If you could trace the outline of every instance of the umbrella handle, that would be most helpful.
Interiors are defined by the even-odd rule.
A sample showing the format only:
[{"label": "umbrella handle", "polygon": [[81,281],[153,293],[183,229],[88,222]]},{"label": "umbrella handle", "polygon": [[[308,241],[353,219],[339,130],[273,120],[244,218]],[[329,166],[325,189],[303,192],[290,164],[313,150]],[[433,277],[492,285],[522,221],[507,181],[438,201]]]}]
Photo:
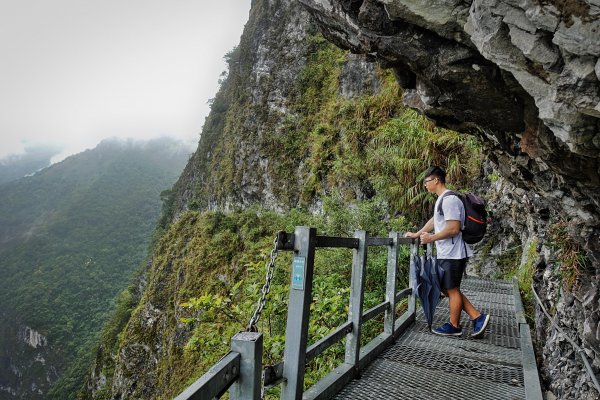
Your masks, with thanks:
[{"label": "umbrella handle", "polygon": [[428,246],[431,246],[428,244],[421,244],[423,251],[423,255],[426,256],[430,255],[432,254],[428,252]]},{"label": "umbrella handle", "polygon": [[417,245],[421,247],[422,247],[422,248],[425,254],[427,249],[427,244],[421,242],[420,238],[415,239],[417,240]]}]

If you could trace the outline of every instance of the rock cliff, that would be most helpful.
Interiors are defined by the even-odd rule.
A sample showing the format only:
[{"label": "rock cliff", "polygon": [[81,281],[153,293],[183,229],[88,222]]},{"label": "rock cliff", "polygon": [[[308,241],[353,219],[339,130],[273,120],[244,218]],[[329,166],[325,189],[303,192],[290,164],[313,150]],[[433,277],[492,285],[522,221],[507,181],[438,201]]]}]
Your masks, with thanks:
[{"label": "rock cliff", "polygon": [[519,186],[530,188],[555,204],[562,206],[567,218],[574,218],[586,246],[594,260],[598,260],[600,245],[597,231],[600,181],[598,155],[600,144],[599,117],[600,33],[599,4],[580,0],[568,2],[523,0],[437,1],[368,0],[364,1],[321,1],[299,0],[307,6],[327,38],[343,48],[368,55],[396,72],[407,104],[420,110],[440,125],[479,136],[490,148],[490,155],[506,175]]},{"label": "rock cliff", "polygon": [[[519,246],[514,262],[527,263],[527,249],[535,246],[536,259],[528,261],[536,267],[536,289],[542,292],[549,306],[556,311],[556,317],[583,346],[594,362],[596,373],[600,364],[600,347],[598,274],[600,257],[599,157],[600,141],[600,3],[594,0],[416,0],[299,0],[307,7],[327,38],[343,48],[366,55],[394,71],[404,91],[404,103],[417,109],[440,125],[480,137],[487,146],[488,160],[503,178],[495,183],[490,191],[498,196],[492,202],[503,239],[492,245],[492,255]],[[588,384],[579,359],[561,337],[554,332],[538,310],[535,317],[536,335],[543,378],[550,389],[561,398],[595,398],[599,395]],[[557,258],[568,251],[551,246],[562,239],[586,254],[574,285],[565,285],[565,269],[557,267]]]},{"label": "rock cliff", "polygon": [[[257,204],[280,210],[311,201],[311,196],[303,192],[303,184],[311,169],[306,161],[309,136],[318,121],[311,120],[310,114],[318,114],[327,99],[307,97],[306,92],[320,92],[325,83],[312,81],[316,76],[323,75],[330,63],[337,63],[341,54],[320,54],[319,49],[323,46],[312,36],[318,33],[308,14],[295,0],[255,1],[239,45],[227,55],[229,66],[227,78],[212,102],[211,111],[205,122],[197,150],[173,191],[170,219],[185,209],[226,209]],[[363,56],[350,56],[340,74],[342,85],[339,96],[346,98],[363,93],[376,93],[379,85],[375,64],[366,62]],[[360,186],[360,182],[350,182],[349,185]]]}]

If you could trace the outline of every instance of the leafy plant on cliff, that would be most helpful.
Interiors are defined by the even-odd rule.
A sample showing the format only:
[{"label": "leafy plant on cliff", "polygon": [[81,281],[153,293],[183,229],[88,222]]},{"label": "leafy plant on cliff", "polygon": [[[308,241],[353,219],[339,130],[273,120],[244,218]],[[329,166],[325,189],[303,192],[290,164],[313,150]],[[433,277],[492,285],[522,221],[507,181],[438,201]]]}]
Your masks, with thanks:
[{"label": "leafy plant on cliff", "polygon": [[[429,211],[428,201],[433,201],[420,187],[419,174],[434,163],[447,168],[450,181],[457,187],[465,187],[478,174],[481,157],[480,147],[474,138],[434,127],[430,121],[403,106],[402,93],[391,71],[376,68],[373,87],[349,97],[340,96],[340,83],[344,66],[349,62],[349,54],[328,42],[319,34],[307,37],[305,44],[306,61],[295,82],[288,88],[271,87],[271,77],[254,82],[251,78],[251,63],[256,60],[240,45],[228,59],[236,74],[230,73],[213,102],[212,111],[205,124],[198,152],[193,161],[196,176],[204,177],[194,188],[194,197],[188,204],[196,204],[201,209],[240,201],[241,186],[250,182],[258,187],[258,194],[268,185],[278,204],[286,207],[311,206],[322,197],[339,191],[346,200],[372,197],[377,194],[387,201],[391,213],[402,213],[421,221]],[[249,95],[249,85],[266,92],[286,90],[290,93],[284,101],[284,110],[272,109],[262,97],[255,99]],[[264,167],[257,163],[257,155],[265,159]],[[174,190],[176,197],[181,190]]]},{"label": "leafy plant on cliff", "polygon": [[568,225],[567,221],[560,221],[550,226],[549,232],[550,236],[550,243],[556,252],[558,262],[563,283],[568,290],[571,290],[585,271],[588,264],[589,264],[584,252],[577,243],[572,239],[568,229]]},{"label": "leafy plant on cliff", "polygon": [[421,174],[428,167],[434,165],[444,166],[447,171],[449,183],[456,187],[465,187],[478,175],[481,162],[481,148],[475,139],[452,131],[434,128],[429,122],[414,111],[407,109],[399,116],[390,120],[379,127],[373,134],[373,139],[369,145],[367,162],[372,166],[371,177],[375,190],[389,200],[390,207],[395,213],[417,208],[420,213],[412,213],[412,217],[429,215],[429,204],[433,199],[422,189]]},{"label": "leafy plant on cliff", "polygon": [[298,134],[298,129],[287,131],[294,137],[307,139],[306,179],[302,191],[301,202],[309,203],[316,197],[327,195],[335,188],[343,193],[346,200],[364,196],[371,197],[376,193],[386,200],[391,213],[401,212],[417,220],[428,213],[427,200],[433,200],[422,190],[419,179],[423,170],[432,165],[441,165],[447,168],[449,180],[459,187],[468,186],[472,179],[478,175],[482,156],[481,149],[476,139],[447,130],[435,128],[432,123],[412,110],[402,108],[401,91],[390,71],[379,70],[377,74],[380,86],[377,91],[350,98],[339,97],[340,70],[347,59],[347,54],[327,43],[319,35],[311,38],[315,51],[309,59],[300,79],[295,105],[302,116],[296,123],[305,133]]},{"label": "leafy plant on cliff", "polygon": [[[319,234],[351,235],[354,229],[363,228],[373,235],[386,235],[390,229],[402,229],[406,224],[404,219],[386,219],[384,203],[378,200],[359,202],[349,207],[341,196],[333,196],[324,200],[324,213],[318,216],[296,208],[283,215],[255,208],[227,213],[187,212],[166,230],[164,236],[157,243],[153,258],[153,270],[146,293],[120,337],[117,354],[127,354],[141,344],[152,344],[150,348],[161,348],[164,356],[149,377],[134,377],[134,370],[122,370],[123,375],[137,380],[139,387],[153,387],[156,398],[171,398],[205,371],[228,350],[230,337],[245,326],[253,311],[264,280],[264,264],[271,248],[275,230],[293,231],[295,225],[308,225],[317,227]],[[352,256],[348,250],[324,250],[317,253],[314,293],[313,318],[310,328],[310,341],[315,342],[347,319],[348,293]],[[284,343],[289,277],[290,254],[284,251],[278,258],[271,292],[258,327],[265,333],[265,364],[281,360]],[[369,307],[382,300],[385,277],[386,254],[374,252],[369,263],[365,307]],[[311,363],[306,384],[313,383],[329,371],[343,353],[343,347],[339,346]],[[164,315],[151,325],[141,323],[152,310],[163,310]],[[378,328],[374,326],[364,332],[372,337]],[[403,253],[401,265],[407,264],[408,253]],[[401,274],[401,285],[406,285],[406,274]],[[151,362],[142,358],[127,362]],[[187,337],[184,343],[173,339]],[[157,331],[159,326],[165,327],[165,331]]]}]

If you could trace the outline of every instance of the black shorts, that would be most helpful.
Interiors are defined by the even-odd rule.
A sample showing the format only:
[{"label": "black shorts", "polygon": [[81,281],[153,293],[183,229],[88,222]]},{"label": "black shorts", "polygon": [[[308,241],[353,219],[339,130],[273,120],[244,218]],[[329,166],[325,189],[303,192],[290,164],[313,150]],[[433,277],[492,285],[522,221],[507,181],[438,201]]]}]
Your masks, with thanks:
[{"label": "black shorts", "polygon": [[463,275],[465,270],[467,259],[439,259],[437,260],[439,268],[444,271],[444,275],[442,281],[442,288],[447,289],[460,288],[461,283]]}]

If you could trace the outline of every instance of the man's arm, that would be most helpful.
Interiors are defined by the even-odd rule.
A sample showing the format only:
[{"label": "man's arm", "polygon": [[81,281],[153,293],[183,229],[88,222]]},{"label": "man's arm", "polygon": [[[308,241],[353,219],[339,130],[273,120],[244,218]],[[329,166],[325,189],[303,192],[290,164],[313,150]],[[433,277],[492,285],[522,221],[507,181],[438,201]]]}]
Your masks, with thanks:
[{"label": "man's arm", "polygon": [[433,230],[434,226],[434,221],[433,217],[417,232],[406,232],[404,236],[407,237],[415,239],[420,237],[423,233],[430,232]]},{"label": "man's arm", "polygon": [[433,235],[427,232],[423,232],[420,236],[420,240],[422,244],[426,244],[434,241],[448,238],[456,236],[461,230],[461,221],[455,220],[446,220],[446,227],[439,232]]}]

